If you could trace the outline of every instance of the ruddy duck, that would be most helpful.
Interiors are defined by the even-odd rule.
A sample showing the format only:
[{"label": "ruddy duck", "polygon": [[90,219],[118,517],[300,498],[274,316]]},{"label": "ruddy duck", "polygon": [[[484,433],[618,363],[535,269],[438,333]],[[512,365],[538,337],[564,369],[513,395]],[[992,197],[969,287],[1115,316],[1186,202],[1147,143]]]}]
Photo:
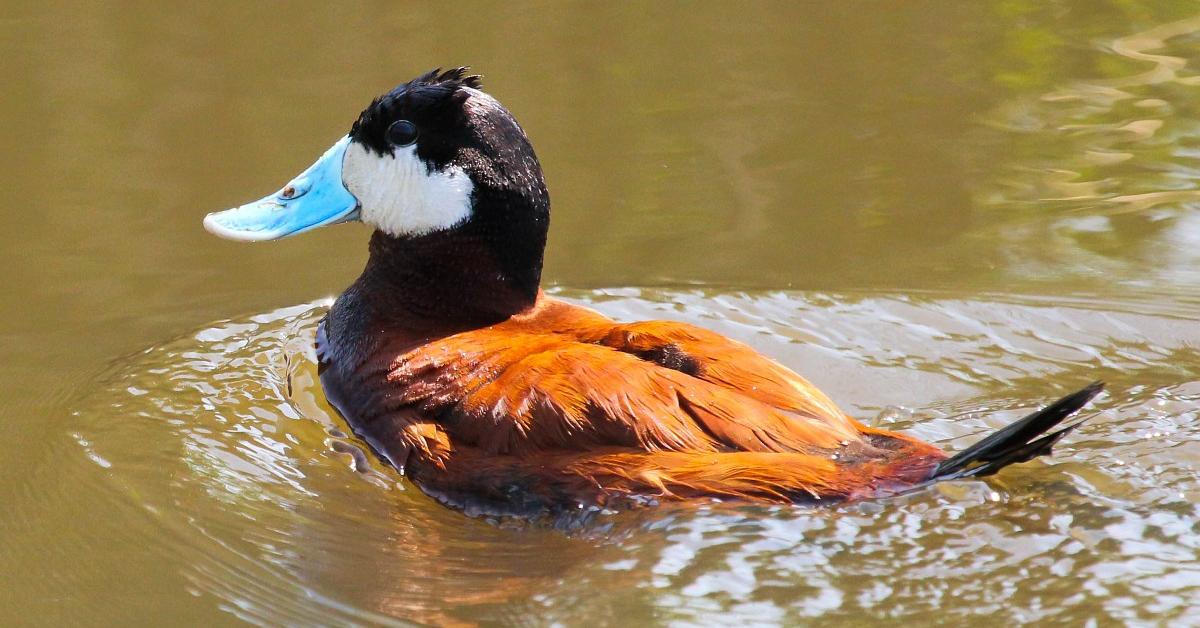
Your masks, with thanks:
[{"label": "ruddy duck", "polygon": [[359,220],[373,227],[369,260],[359,279],[336,300],[317,332],[321,378],[329,400],[375,451],[426,492],[448,504],[477,511],[531,515],[589,506],[618,508],[658,501],[712,498],[777,502],[850,500],[892,494],[939,480],[984,475],[1043,454],[1080,423],[1062,423],[1103,389],[1098,382],[996,432],[953,457],[918,439],[865,425],[848,416],[803,377],[745,345],[694,325],[662,321],[619,323],[593,310],[545,296],[539,287],[551,205],[539,163],[525,133],[505,107],[480,89],[480,79],[459,68],[427,73],[373,100],[345,135],[315,163],[279,191],[253,203],[207,216],[203,225],[215,235],[242,241],[271,240],[342,222]]}]

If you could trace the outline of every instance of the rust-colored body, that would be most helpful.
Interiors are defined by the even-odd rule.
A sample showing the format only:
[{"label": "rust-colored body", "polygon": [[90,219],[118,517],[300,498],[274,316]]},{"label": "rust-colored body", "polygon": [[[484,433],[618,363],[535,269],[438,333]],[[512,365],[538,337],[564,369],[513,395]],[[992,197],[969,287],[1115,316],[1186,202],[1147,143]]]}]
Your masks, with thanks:
[{"label": "rust-colored body", "polygon": [[620,324],[592,310],[541,295],[532,308],[496,324],[445,335],[381,324],[372,335],[376,339],[353,372],[323,379],[333,401],[371,445],[428,492],[456,505],[474,504],[505,512],[573,505],[623,505],[644,497],[665,500],[711,497],[776,502],[854,498],[889,493],[925,480],[945,454],[931,445],[903,435],[867,427],[845,415],[831,400],[795,373],[745,345],[689,324],[659,321]]}]

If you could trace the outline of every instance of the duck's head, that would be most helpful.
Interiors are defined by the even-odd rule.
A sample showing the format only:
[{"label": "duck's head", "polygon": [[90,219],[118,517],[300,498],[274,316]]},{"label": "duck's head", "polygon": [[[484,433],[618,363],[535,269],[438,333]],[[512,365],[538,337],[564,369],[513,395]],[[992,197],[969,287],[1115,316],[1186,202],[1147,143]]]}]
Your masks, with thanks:
[{"label": "duck's head", "polygon": [[367,274],[386,275],[395,284],[456,282],[488,288],[489,298],[527,300],[536,296],[549,219],[549,200],[539,162],[522,128],[499,102],[481,90],[479,76],[467,76],[465,67],[442,72],[435,69],[376,98],[359,116],[347,133],[311,166],[276,192],[252,203],[210,214],[204,220],[205,229],[220,237],[241,241],[274,240],[340,222],[360,221],[375,228]]}]

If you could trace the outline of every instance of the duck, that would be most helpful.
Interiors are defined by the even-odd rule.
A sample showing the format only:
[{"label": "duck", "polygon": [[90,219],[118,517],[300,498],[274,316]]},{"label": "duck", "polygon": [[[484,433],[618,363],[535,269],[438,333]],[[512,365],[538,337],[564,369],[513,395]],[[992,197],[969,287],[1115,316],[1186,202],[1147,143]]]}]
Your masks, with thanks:
[{"label": "duck", "polygon": [[270,241],[338,223],[361,222],[372,228],[368,259],[360,276],[333,303],[316,330],[315,349],[322,388],[331,404],[376,455],[435,500],[470,513],[534,516],[583,509],[613,511],[671,502],[715,500],[774,504],[831,503],[892,496],[946,480],[985,476],[1045,454],[1084,420],[1066,421],[1103,390],[1103,382],[1092,383],[952,454],[915,437],[865,424],[851,417],[801,375],[748,346],[696,325],[662,320],[620,323],[592,309],[545,294],[540,283],[550,215],[550,199],[539,161],[525,132],[507,108],[482,89],[481,77],[459,67],[425,73],[372,100],[342,137],[307,169],[279,190],[257,201],[207,215],[202,224],[212,234],[235,241]]}]

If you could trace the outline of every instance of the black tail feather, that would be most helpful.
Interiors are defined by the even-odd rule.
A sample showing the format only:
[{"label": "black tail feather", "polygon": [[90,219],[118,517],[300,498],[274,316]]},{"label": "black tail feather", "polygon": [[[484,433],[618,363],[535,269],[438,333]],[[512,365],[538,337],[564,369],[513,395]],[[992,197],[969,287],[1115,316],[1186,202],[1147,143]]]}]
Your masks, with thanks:
[{"label": "black tail feather", "polygon": [[952,457],[941,462],[932,473],[931,480],[987,476],[1010,464],[1027,461],[1041,455],[1049,454],[1053,445],[1081,424],[1081,421],[1050,431],[1085,405],[1105,388],[1103,382],[1097,381],[1083,389],[1065,397],[999,430]]}]

